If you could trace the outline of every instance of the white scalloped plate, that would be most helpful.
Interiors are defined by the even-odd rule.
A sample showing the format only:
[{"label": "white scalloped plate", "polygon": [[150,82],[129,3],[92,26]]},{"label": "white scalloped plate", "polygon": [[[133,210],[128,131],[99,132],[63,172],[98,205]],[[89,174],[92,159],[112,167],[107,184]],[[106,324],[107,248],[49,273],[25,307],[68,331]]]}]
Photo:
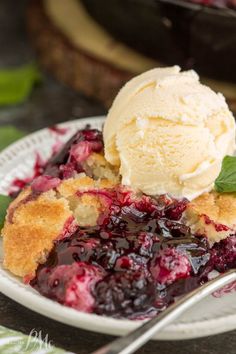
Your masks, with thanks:
[{"label": "white scalloped plate", "polygon": [[[73,309],[65,307],[42,296],[29,286],[23,284],[20,279],[12,275],[2,267],[2,241],[0,241],[0,291],[10,298],[34,311],[58,321],[77,327],[97,332],[115,335],[123,335],[140,325],[141,321],[120,320],[79,312]],[[91,124],[92,127],[101,129],[104,117],[96,117],[71,121],[58,126],[68,128],[67,134],[61,136],[48,129],[44,129],[30,135],[11,145],[0,154],[0,194],[6,194],[13,179],[17,177],[23,178],[28,175],[32,169],[35,159],[36,152],[39,152],[42,157],[46,159],[51,155],[52,147],[58,140],[65,142],[77,129],[83,128],[87,124]],[[236,293],[234,292],[219,298],[210,296],[187,312],[178,320],[164,329],[161,333],[156,336],[156,339],[169,340],[186,339],[207,336],[231,330],[236,329]]]}]

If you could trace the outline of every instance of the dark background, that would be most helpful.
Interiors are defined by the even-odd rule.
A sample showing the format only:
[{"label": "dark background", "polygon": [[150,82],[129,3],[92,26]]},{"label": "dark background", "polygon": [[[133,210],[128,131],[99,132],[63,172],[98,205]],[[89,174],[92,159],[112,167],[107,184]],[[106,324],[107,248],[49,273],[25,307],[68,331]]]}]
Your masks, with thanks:
[{"label": "dark background", "polygon": [[[22,105],[5,108],[0,108],[0,126],[7,124],[12,124],[27,131],[33,131],[46,126],[71,119],[103,114],[105,110],[101,105],[82,96],[52,79],[49,75],[45,74],[43,84],[35,88],[29,100]],[[37,314],[12,301],[0,293],[0,325],[24,332],[25,334],[29,334],[32,329],[42,330],[43,337],[48,335],[53,344],[68,350],[81,354],[87,354],[106,344],[113,339],[111,336],[99,334],[78,329],[65,325],[59,323]],[[33,59],[34,55],[28,41],[24,23],[24,12],[27,1],[23,0],[18,1],[12,0],[0,0],[0,68],[17,66]],[[150,342],[137,353],[141,354],[152,354],[156,353],[167,354],[236,354],[236,331],[221,334],[221,335],[192,340],[182,341],[155,341]]]}]

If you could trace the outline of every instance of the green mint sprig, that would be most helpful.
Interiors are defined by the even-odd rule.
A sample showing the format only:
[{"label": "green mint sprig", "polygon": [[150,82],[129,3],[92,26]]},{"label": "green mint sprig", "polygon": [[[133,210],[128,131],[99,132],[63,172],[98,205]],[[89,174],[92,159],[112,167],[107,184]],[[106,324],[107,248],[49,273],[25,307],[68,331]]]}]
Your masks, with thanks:
[{"label": "green mint sprig", "polygon": [[226,156],[223,160],[220,174],[219,175],[215,181],[215,190],[220,193],[235,192],[236,192],[236,156]]}]

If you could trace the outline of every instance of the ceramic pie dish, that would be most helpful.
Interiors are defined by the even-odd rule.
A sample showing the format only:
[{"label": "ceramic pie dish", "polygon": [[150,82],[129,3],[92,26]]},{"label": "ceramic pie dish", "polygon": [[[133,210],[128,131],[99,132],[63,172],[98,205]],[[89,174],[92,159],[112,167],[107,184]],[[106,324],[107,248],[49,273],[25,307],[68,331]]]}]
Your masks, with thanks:
[{"label": "ceramic pie dish", "polygon": [[[141,322],[136,320],[136,321],[103,317],[93,314],[83,313],[68,307],[62,305],[44,297],[38,293],[30,286],[25,284],[18,278],[12,275],[2,267],[2,245],[1,243],[1,251],[0,290],[5,294],[14,300],[35,311],[54,319],[77,327],[109,334],[124,334],[133,329]],[[84,128],[86,124],[90,124],[92,128],[101,129],[103,121],[103,117],[68,122],[59,126],[67,129],[64,135],[57,134],[55,130],[49,129],[45,129],[30,135],[11,146],[1,153],[0,158],[0,193],[5,194],[8,192],[13,180],[17,178],[25,178],[31,172],[35,162],[36,154],[39,150],[41,158],[46,159],[50,156],[53,146],[60,141],[64,142],[79,129]],[[167,328],[156,337],[159,339],[178,339],[191,338],[209,335],[231,330],[235,328],[236,318],[235,293],[232,292],[219,298],[211,296],[187,313],[175,323]],[[208,310],[206,314],[206,307]]]}]

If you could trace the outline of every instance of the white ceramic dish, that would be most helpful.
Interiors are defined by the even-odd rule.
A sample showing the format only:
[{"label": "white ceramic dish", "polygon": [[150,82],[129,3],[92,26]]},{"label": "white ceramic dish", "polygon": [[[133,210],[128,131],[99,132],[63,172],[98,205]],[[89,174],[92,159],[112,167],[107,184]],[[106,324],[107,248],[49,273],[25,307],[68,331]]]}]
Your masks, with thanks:
[{"label": "white ceramic dish", "polygon": [[[65,307],[42,296],[29,286],[23,284],[21,280],[2,268],[2,262],[3,257],[2,248],[2,242],[0,239],[0,291],[12,299],[25,306],[43,315],[67,324],[92,331],[116,335],[122,335],[132,330],[140,324],[140,321],[120,320],[90,314],[82,313],[70,308]],[[93,128],[102,128],[103,117],[76,120],[58,125],[69,129],[65,135],[60,135],[48,129],[44,129],[30,135],[11,145],[0,154],[0,194],[6,194],[13,179],[17,177],[21,178],[28,176],[34,164],[36,152],[40,153],[41,157],[47,159],[50,155],[52,150],[52,146],[59,141],[65,142],[77,129],[82,128],[87,124],[91,124]],[[156,339],[168,340],[187,339],[211,335],[231,330],[236,329],[236,293],[234,292],[219,298],[211,296],[207,298],[195,307],[190,310],[175,323],[169,326],[156,336]]]}]

